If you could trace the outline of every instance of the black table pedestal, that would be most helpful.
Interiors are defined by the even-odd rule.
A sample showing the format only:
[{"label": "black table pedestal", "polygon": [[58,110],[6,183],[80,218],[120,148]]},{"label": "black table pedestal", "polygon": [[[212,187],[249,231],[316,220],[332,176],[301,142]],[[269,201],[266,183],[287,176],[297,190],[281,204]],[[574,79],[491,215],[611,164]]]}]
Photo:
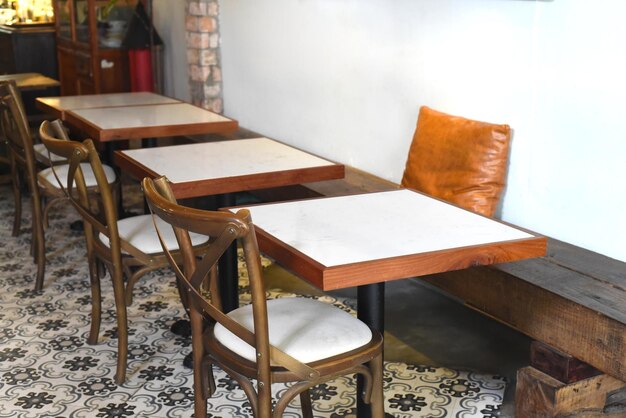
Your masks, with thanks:
[{"label": "black table pedestal", "polygon": [[[357,287],[357,317],[373,329],[379,331],[382,335],[384,332],[384,310],[385,282],[366,285]],[[357,418],[371,418],[371,412],[370,406],[364,403],[361,395],[364,387],[363,379],[361,375],[357,375]]]}]

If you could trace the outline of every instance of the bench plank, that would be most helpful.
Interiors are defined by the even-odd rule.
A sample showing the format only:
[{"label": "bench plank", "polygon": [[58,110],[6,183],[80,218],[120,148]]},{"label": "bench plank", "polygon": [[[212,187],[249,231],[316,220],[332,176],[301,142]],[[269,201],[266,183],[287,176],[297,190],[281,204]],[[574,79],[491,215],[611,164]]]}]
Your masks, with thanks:
[{"label": "bench plank", "polygon": [[[520,262],[497,266],[498,269],[510,275],[533,284],[563,297],[573,302],[592,309],[603,315],[607,316],[620,322],[626,323],[626,292],[602,281],[596,280],[591,277],[552,263],[545,259],[534,259]],[[550,247],[551,239],[548,244]]]},{"label": "bench plank", "polygon": [[[465,270],[429,276],[423,279],[465,302],[465,304],[535,339],[546,343],[591,365],[607,374],[626,381],[626,324],[599,313],[597,309],[582,305],[577,301],[552,291],[548,291],[543,287],[516,276],[497,267],[479,267]],[[571,276],[579,273],[564,274],[535,270],[534,274],[550,274],[554,281],[569,281]]]},{"label": "bench plank", "polygon": [[611,258],[564,242],[552,239],[548,250],[547,259],[554,263],[569,269],[579,272],[603,283],[608,284],[621,291],[626,291],[626,263]]}]

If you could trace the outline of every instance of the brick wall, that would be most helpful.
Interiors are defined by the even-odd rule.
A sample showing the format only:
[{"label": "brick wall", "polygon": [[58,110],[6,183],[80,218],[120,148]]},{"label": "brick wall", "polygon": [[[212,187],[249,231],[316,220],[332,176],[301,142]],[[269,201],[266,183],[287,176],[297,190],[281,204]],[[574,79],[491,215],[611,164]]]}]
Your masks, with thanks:
[{"label": "brick wall", "polygon": [[217,0],[186,0],[186,31],[188,71],[192,103],[218,113],[223,112],[222,85],[221,78],[219,24],[218,19],[219,5]]}]

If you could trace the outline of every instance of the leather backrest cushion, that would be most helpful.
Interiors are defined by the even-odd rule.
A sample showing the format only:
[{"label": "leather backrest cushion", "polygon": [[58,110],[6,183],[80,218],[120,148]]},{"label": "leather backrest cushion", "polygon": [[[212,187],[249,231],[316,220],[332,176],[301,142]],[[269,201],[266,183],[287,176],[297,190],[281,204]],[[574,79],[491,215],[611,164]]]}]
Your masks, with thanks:
[{"label": "leather backrest cushion", "polygon": [[445,200],[469,210],[491,217],[495,214],[502,191],[505,185],[510,138],[510,126],[487,123],[450,115],[423,106],[420,110],[417,126],[409,152],[405,170],[401,183],[404,187],[414,189]]}]

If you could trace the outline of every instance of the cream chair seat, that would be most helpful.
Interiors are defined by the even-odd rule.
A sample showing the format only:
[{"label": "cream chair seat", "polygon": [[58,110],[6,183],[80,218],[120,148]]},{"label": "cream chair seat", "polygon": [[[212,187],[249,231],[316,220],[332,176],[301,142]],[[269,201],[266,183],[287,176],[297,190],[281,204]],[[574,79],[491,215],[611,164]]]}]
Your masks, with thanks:
[{"label": "cream chair seat", "polygon": [[[326,303],[314,300],[302,298],[281,298],[267,301],[269,332],[269,343],[302,363],[309,363],[328,358],[345,353],[363,346],[372,340],[372,330],[361,321],[346,312]],[[255,361],[256,355],[255,349],[218,323],[214,329],[215,338],[224,346],[241,356],[251,361]],[[254,331],[252,305],[246,305],[227,314],[250,331]]]},{"label": "cream chair seat", "polygon": [[[62,164],[42,170],[38,174],[41,185],[51,185],[52,187],[59,188],[54,173],[55,172],[59,179],[66,180],[68,175],[69,165],[67,164]],[[81,163],[80,165],[85,181],[86,187],[93,187],[97,186],[97,180],[89,163]],[[111,184],[115,182],[117,178],[117,176],[113,168],[104,164],[103,167],[108,183]]]},{"label": "cream chair seat", "polygon": [[[130,217],[116,221],[120,238],[146,254],[162,253],[163,251],[156,232],[152,217],[152,215],[147,214]],[[161,233],[162,237],[168,248],[178,250],[178,244],[172,228],[164,221],[157,217],[156,221]],[[201,245],[210,241],[208,236],[192,233],[190,236],[193,246]],[[109,240],[104,233],[99,233],[99,240],[107,247],[109,247]]]},{"label": "cream chair seat", "polygon": [[35,157],[38,161],[44,161],[49,162],[53,164],[57,164],[67,162],[65,158],[59,155],[51,153],[48,153],[48,151],[43,143],[39,143],[33,145]]}]

